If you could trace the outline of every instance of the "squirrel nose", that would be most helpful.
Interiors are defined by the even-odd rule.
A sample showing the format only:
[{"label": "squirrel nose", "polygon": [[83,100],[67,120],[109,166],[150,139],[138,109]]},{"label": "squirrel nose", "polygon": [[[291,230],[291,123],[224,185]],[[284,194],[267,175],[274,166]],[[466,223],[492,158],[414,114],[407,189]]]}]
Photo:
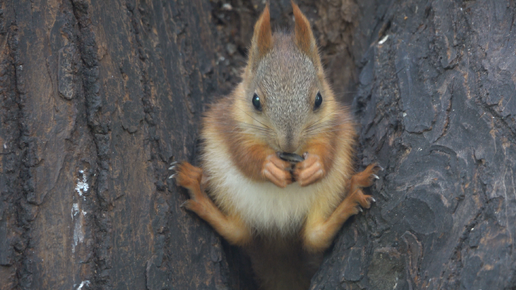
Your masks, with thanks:
[{"label": "squirrel nose", "polygon": [[285,153],[295,153],[295,152],[297,149],[297,142],[294,142],[293,138],[290,138],[286,137],[280,146],[282,151]]},{"label": "squirrel nose", "polygon": [[295,146],[291,143],[284,149],[286,149],[285,152],[288,153],[295,153],[296,149],[297,151],[297,146]]}]

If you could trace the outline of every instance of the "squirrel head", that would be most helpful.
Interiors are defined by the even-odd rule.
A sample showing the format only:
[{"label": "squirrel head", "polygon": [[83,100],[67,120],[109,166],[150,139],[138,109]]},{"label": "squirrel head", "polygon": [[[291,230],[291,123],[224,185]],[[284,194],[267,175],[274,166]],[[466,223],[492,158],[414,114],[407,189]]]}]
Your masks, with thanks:
[{"label": "squirrel head", "polygon": [[272,34],[270,22],[270,14],[268,4],[255,25],[251,46],[249,50],[249,59],[243,75],[243,80],[237,94],[238,119],[245,124],[244,129],[248,132],[260,138],[276,151],[300,154],[303,146],[307,140],[326,127],[331,126],[332,114],[332,102],[336,102],[325,78],[316,43],[309,22],[296,4],[292,2],[295,25],[293,33],[278,33]]}]

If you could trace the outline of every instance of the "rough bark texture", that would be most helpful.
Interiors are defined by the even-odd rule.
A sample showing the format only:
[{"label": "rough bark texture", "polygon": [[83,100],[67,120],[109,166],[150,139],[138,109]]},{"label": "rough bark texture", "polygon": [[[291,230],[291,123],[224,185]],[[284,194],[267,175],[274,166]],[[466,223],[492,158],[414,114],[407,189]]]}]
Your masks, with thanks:
[{"label": "rough bark texture", "polygon": [[[255,20],[265,5],[263,1],[149,0],[0,0],[0,289],[256,289],[246,260],[237,249],[227,245],[202,221],[179,207],[187,196],[168,179],[168,164],[175,159],[195,162],[198,125],[204,106],[217,96],[228,93],[239,79]],[[465,1],[300,0],[300,7],[311,21],[330,80],[340,98],[349,102],[356,95],[354,105],[361,128],[359,164],[364,165],[376,160],[386,169],[371,191],[379,201],[369,211],[347,222],[313,282],[312,289],[516,289],[516,261],[512,239],[516,234],[516,196],[514,176],[516,169],[516,56],[515,1]],[[271,14],[274,27],[292,27],[290,0],[271,1]]]},{"label": "rough bark texture", "polygon": [[173,160],[192,160],[199,118],[205,102],[218,90],[220,78],[214,55],[220,44],[214,40],[209,1],[106,1],[102,0],[46,1],[0,0],[0,73],[0,122],[0,289],[214,289],[227,283],[222,248],[218,237],[203,223],[179,207],[185,197],[168,178],[167,165]]},{"label": "rough bark texture", "polygon": [[371,210],[349,222],[342,230],[331,253],[312,282],[312,289],[516,289],[516,253],[514,249],[516,210],[516,49],[515,2],[499,0],[467,1],[442,1],[407,0],[376,4],[372,1],[364,5],[370,12],[362,20],[374,23],[376,38],[363,57],[357,96],[354,105],[361,125],[360,138],[362,154],[359,159],[363,165],[376,160],[386,169],[371,191],[378,201]]}]

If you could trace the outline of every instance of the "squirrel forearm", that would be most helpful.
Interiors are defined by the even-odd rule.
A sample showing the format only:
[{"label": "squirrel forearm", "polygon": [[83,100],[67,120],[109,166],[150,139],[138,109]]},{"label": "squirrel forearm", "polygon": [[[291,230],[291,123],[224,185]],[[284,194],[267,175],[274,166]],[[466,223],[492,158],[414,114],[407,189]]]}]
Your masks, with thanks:
[{"label": "squirrel forearm", "polygon": [[230,149],[233,154],[232,157],[234,163],[240,170],[244,174],[251,179],[258,181],[266,181],[267,179],[263,174],[263,168],[265,163],[268,155],[275,154],[273,149],[269,148],[265,145],[261,144],[236,144],[233,146],[230,145]]}]

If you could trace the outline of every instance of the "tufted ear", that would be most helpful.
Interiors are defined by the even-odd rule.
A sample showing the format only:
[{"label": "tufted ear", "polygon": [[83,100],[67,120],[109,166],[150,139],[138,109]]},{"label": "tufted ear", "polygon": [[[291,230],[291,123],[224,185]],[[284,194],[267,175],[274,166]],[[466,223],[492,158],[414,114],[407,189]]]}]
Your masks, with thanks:
[{"label": "tufted ear", "polygon": [[271,27],[270,22],[270,18],[269,5],[268,2],[264,10],[255,25],[252,40],[249,57],[249,63],[253,68],[266,53],[271,49],[273,44]]},{"label": "tufted ear", "polygon": [[291,1],[294,16],[295,20],[295,27],[294,31],[295,35],[295,42],[299,49],[313,59],[313,60],[318,59],[318,53],[315,39],[312,32],[308,19],[303,14],[299,8],[298,5]]}]

